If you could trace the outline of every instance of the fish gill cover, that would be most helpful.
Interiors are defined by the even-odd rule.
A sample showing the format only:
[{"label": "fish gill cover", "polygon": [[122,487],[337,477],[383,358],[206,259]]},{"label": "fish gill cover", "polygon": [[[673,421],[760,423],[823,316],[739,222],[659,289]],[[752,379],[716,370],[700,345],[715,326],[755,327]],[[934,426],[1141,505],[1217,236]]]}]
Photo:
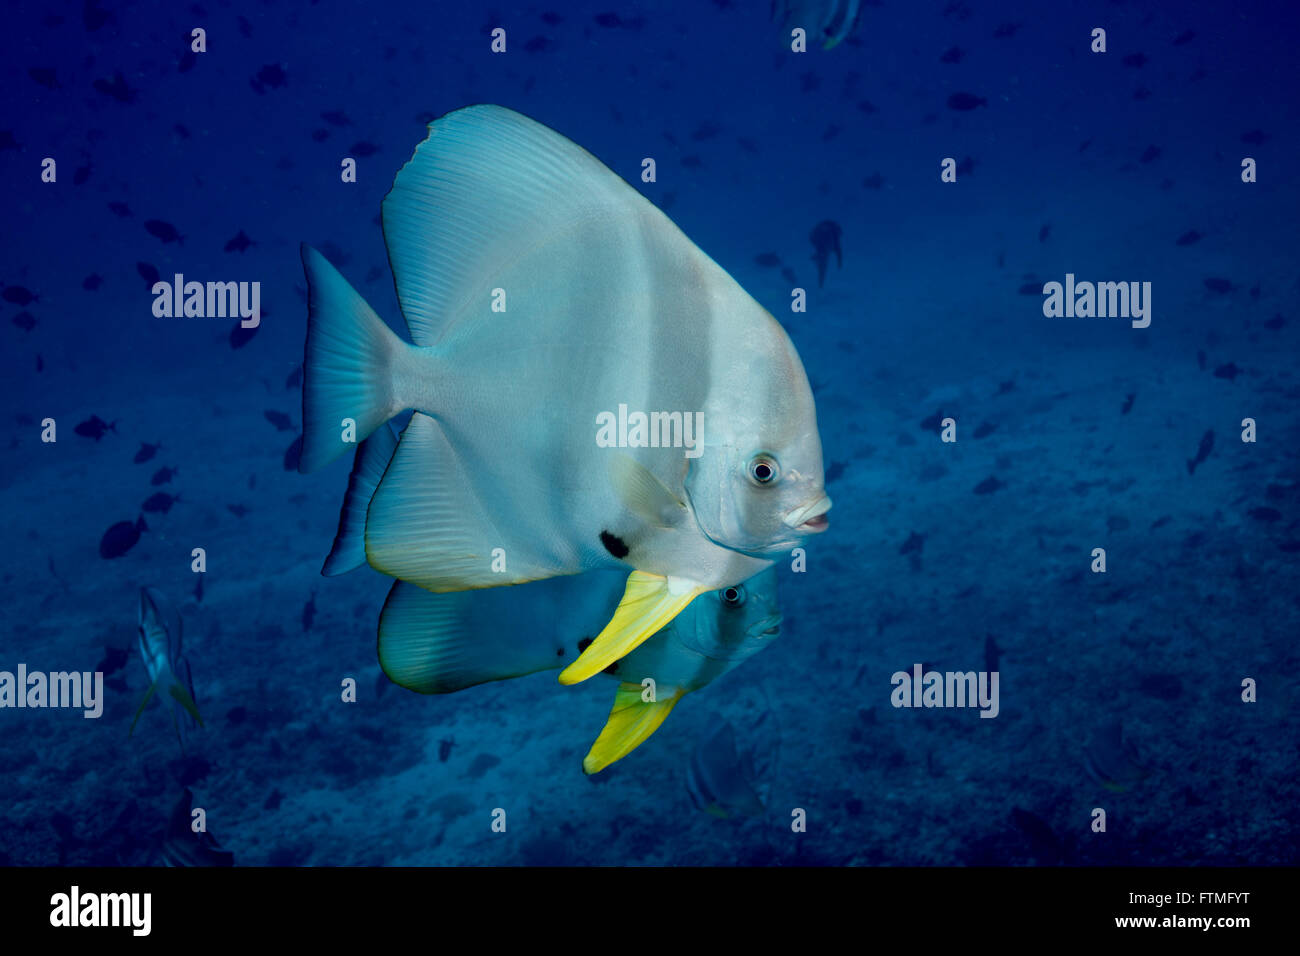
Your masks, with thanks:
[{"label": "fish gill cover", "polygon": [[[8,7],[0,34],[0,202],[5,621],[0,638],[0,863],[91,865],[1295,864],[1300,519],[1297,242],[1295,6],[1091,5],[884,2],[387,4],[385,8],[94,2]],[[211,836],[184,828],[200,809]]]}]

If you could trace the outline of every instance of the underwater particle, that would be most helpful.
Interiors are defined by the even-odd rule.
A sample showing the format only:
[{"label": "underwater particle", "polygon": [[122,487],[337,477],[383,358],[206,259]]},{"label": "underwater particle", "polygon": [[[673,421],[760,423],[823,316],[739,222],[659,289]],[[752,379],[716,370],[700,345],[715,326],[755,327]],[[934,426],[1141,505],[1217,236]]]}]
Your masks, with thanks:
[{"label": "underwater particle", "polygon": [[142,515],[135,521],[121,521],[109,527],[102,537],[99,547],[100,556],[104,559],[113,559],[124,555],[131,550],[139,540],[141,533],[149,529]]},{"label": "underwater particle", "polygon": [[275,426],[278,431],[292,431],[296,429],[292,421],[287,414],[273,409],[264,410],[264,416],[268,422]]},{"label": "underwater particle", "polygon": [[83,437],[91,438],[98,442],[108,430],[116,433],[116,421],[109,423],[105,422],[96,415],[92,415],[89,419],[84,420],[75,427],[74,432]]},{"label": "underwater particle", "polygon": [[111,79],[101,78],[94,81],[93,88],[98,92],[124,103],[131,103],[136,99],[137,91],[131,89],[126,83],[121,71],[116,71]]},{"label": "underwater particle", "polygon": [[265,93],[266,88],[277,89],[287,86],[287,74],[279,64],[267,64],[262,67],[250,81],[250,86],[260,95]]},{"label": "underwater particle", "polygon": [[306,633],[311,631],[316,613],[316,606],[315,602],[316,590],[313,589],[309,598],[304,605],[301,618],[302,632]]},{"label": "underwater particle", "polygon": [[152,289],[155,284],[161,279],[157,268],[148,263],[142,262],[137,262],[137,271],[145,281],[148,288]]},{"label": "underwater particle", "polygon": [[1177,700],[1181,695],[1183,690],[1181,680],[1175,675],[1164,673],[1150,673],[1143,676],[1139,682],[1139,690],[1146,695],[1163,700]]},{"label": "underwater particle", "polygon": [[30,78],[40,85],[52,90],[59,86],[54,68],[30,67],[27,72]]},{"label": "underwater particle", "polygon": [[245,232],[241,229],[236,236],[227,241],[224,246],[224,252],[238,252],[243,253],[251,246],[257,243],[250,239]]},{"label": "underwater particle", "polygon": [[834,253],[838,269],[842,267],[841,226],[833,220],[823,220],[814,227],[810,234],[810,240],[814,248],[812,259],[817,264],[820,289],[824,284],[824,279],[831,254]]},{"label": "underwater particle", "polygon": [[1213,373],[1214,377],[1233,381],[1238,375],[1242,374],[1242,370],[1232,362],[1229,362],[1216,367]]},{"label": "underwater particle", "polygon": [[[233,350],[237,350],[245,346],[254,336],[260,326],[245,327],[241,321],[232,327],[229,337],[229,344]],[[268,315],[268,310],[264,308],[260,311],[263,319]]]},{"label": "underwater particle", "polygon": [[297,471],[300,460],[303,441],[302,435],[298,435],[285,451],[283,458],[283,467],[285,471]]},{"label": "underwater particle", "polygon": [[165,244],[176,242],[183,244],[184,237],[180,234],[172,224],[161,220],[154,219],[145,221],[144,226],[149,233],[160,240]]},{"label": "underwater particle", "polygon": [[[157,492],[146,499],[142,506],[143,512],[167,514],[174,504],[181,500],[179,496],[173,496],[165,492]],[[202,576],[198,575],[199,579],[202,580]]]},{"label": "underwater particle", "polygon": [[1203,435],[1198,446],[1198,449],[1195,457],[1187,461],[1187,467],[1189,475],[1194,474],[1195,469],[1209,457],[1214,445],[1214,434],[1213,430],[1207,430]]},{"label": "underwater particle", "polygon": [[955,92],[947,98],[947,106],[954,111],[970,111],[987,104],[987,99],[964,92]]},{"label": "underwater particle", "polygon": [[23,286],[11,285],[7,285],[4,289],[0,296],[5,301],[19,306],[24,307],[36,301],[39,301],[39,297]]}]

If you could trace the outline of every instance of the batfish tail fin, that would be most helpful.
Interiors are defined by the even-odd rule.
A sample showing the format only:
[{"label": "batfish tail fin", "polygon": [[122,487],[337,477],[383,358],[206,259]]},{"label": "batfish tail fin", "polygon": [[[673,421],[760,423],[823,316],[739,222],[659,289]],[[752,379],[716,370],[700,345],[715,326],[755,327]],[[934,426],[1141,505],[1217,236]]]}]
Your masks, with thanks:
[{"label": "batfish tail fin", "polygon": [[357,447],[335,539],[321,572],[325,576],[341,575],[365,564],[365,531],[366,517],[370,502],[397,447],[398,439],[390,424],[380,426],[372,435]]},{"label": "batfish tail fin", "polygon": [[[411,349],[394,334],[346,280],[318,251],[303,243],[301,253],[308,285],[309,316],[304,367],[303,398],[303,443],[298,469],[302,474],[318,470],[344,453],[355,442],[362,441],[406,406],[392,394],[396,363]],[[356,423],[345,440],[345,419]]]},{"label": "batfish tail fin", "polygon": [[661,700],[643,701],[643,688],[639,683],[620,683],[607,723],[583,760],[583,770],[588,775],[596,773],[629,754],[651,736],[660,726],[676,704],[686,692],[676,688],[670,697]]}]

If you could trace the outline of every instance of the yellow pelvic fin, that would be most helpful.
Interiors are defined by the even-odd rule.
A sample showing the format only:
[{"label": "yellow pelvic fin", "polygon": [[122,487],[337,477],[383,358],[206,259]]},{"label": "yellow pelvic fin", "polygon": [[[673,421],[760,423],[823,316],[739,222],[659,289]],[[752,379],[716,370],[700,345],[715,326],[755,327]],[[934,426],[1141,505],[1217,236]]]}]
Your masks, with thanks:
[{"label": "yellow pelvic fin", "polygon": [[620,684],[607,722],[582,763],[585,774],[595,774],[633,751],[656,731],[686,691],[676,688],[670,697],[650,702],[642,700],[643,689],[641,684],[624,682]]},{"label": "yellow pelvic fin", "polygon": [[578,683],[601,671],[633,650],[641,643],[665,626],[707,588],[635,570],[629,576],[622,599],[612,619],[579,657],[559,674],[559,682],[568,685]]},{"label": "yellow pelvic fin", "polygon": [[178,682],[172,684],[169,690],[170,695],[190,714],[201,727],[204,726],[195,702],[185,687]]},{"label": "yellow pelvic fin", "polygon": [[128,736],[132,736],[135,727],[141,715],[157,689],[157,682],[155,681],[149,687],[139,705],[129,730]]}]

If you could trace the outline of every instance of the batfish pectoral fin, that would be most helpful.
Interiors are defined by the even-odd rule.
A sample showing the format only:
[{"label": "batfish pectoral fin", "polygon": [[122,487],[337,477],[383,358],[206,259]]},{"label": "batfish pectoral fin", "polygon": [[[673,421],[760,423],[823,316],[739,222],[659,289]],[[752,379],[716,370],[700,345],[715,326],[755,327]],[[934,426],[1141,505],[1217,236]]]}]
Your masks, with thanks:
[{"label": "batfish pectoral fin", "polygon": [[669,623],[697,596],[707,590],[703,585],[635,570],[629,576],[622,599],[613,617],[582,654],[559,675],[559,682],[566,685],[578,683],[601,671],[630,652]]},{"label": "batfish pectoral fin", "polygon": [[618,452],[611,457],[609,468],[611,480],[620,498],[627,508],[648,524],[657,527],[673,527],[687,514],[687,506],[658,477],[626,453]]},{"label": "batfish pectoral fin", "polygon": [[677,688],[668,698],[652,701],[643,701],[643,689],[640,684],[624,682],[620,684],[607,722],[583,761],[584,772],[589,775],[597,773],[632,752],[656,731],[686,691]]}]

